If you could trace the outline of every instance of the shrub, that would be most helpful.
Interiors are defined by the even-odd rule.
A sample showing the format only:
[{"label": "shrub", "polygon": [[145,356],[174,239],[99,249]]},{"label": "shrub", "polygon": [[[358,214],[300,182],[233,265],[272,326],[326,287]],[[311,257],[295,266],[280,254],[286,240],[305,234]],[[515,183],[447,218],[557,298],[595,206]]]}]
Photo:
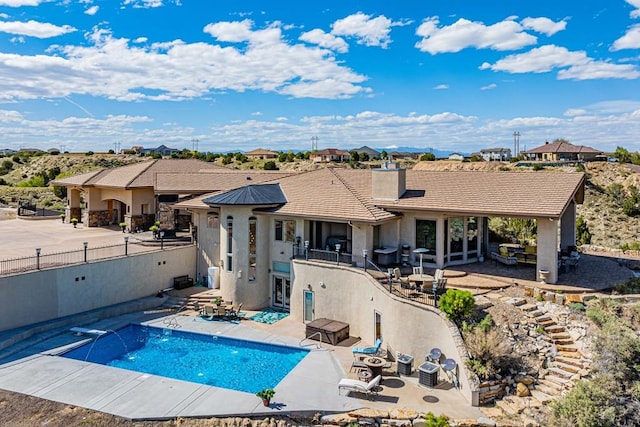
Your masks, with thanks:
[{"label": "shrub", "polygon": [[276,170],[278,169],[276,165],[275,161],[266,161],[264,165],[264,170]]},{"label": "shrub", "polygon": [[583,216],[578,216],[576,223],[576,241],[578,245],[590,244],[592,236],[585,220]]},{"label": "shrub", "polygon": [[449,421],[449,417],[445,415],[441,415],[436,417],[432,412],[429,412],[424,415],[425,427],[449,427],[450,425]]},{"label": "shrub", "polygon": [[422,161],[435,161],[436,159],[436,158],[435,154],[431,153],[426,153],[421,155],[419,160]]},{"label": "shrub", "polygon": [[534,170],[532,171],[539,171],[544,169],[544,166],[542,164],[536,163],[537,164],[534,164],[532,169]]},{"label": "shrub", "polygon": [[475,307],[475,300],[473,295],[471,292],[464,290],[452,289],[448,289],[444,295],[440,299],[439,308],[448,316],[446,317],[458,324],[463,320],[468,317]]},{"label": "shrub", "polygon": [[512,359],[512,350],[504,334],[486,322],[488,316],[473,328],[466,328],[463,332],[463,338],[471,359],[467,363],[467,367],[481,379],[487,379],[493,377],[503,371],[520,364],[519,362]]},{"label": "shrub", "polygon": [[90,156],[94,155],[94,152],[92,151],[89,151],[85,152],[85,154],[86,156]]},{"label": "shrub", "polygon": [[584,311],[585,309],[585,308],[584,304],[577,302],[569,304],[569,308],[579,311]]}]

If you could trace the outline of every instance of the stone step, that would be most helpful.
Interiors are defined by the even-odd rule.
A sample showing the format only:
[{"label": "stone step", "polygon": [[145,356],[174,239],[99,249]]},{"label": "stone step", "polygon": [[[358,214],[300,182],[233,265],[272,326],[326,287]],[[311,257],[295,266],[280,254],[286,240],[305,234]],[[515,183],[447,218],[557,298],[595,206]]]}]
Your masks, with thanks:
[{"label": "stone step", "polygon": [[533,389],[531,390],[530,390],[533,397],[537,400],[543,405],[545,405],[550,402],[554,400],[554,398],[543,391],[538,389]]},{"label": "stone step", "polygon": [[533,310],[535,311],[530,311],[526,313],[531,317],[536,318],[543,316],[544,313],[538,310]]},{"label": "stone step", "polygon": [[536,310],[537,310],[537,306],[533,304],[530,304],[526,303],[519,306],[520,309],[526,312],[532,312]]},{"label": "stone step", "polygon": [[545,384],[539,383],[541,384],[537,384],[534,390],[545,394],[552,397],[558,396],[560,393],[559,391],[553,388],[548,386]]},{"label": "stone step", "polygon": [[526,304],[527,304],[527,302],[525,298],[517,297],[513,297],[511,298],[507,298],[506,300],[502,300],[506,303],[509,304],[516,306],[522,306]]},{"label": "stone step", "polygon": [[557,349],[558,351],[558,356],[556,356],[556,357],[560,356],[566,358],[581,360],[582,356],[582,354],[576,349],[572,351],[568,351]]},{"label": "stone step", "polygon": [[559,376],[554,373],[548,373],[544,378],[544,380],[553,382],[560,386],[565,387],[568,382],[570,381],[569,379],[562,376]]},{"label": "stone step", "polygon": [[581,361],[583,360],[576,358],[572,357],[568,357],[561,355],[559,355],[555,357],[555,361],[568,365],[570,365],[574,366],[578,368],[585,368],[586,364]]},{"label": "stone step", "polygon": [[560,352],[578,352],[578,348],[574,345],[564,344],[558,344],[557,346],[556,344],[556,349]]},{"label": "stone step", "polygon": [[549,390],[544,392],[550,395],[556,395],[560,393],[564,388],[564,385],[562,385],[547,379],[539,379],[537,385],[536,383],[536,387],[541,386],[542,386]]},{"label": "stone step", "polygon": [[503,401],[504,400],[499,400],[495,402],[495,407],[500,409],[504,414],[508,416],[512,416],[517,414],[516,410],[509,404]]},{"label": "stone step", "polygon": [[525,407],[520,404],[519,402],[514,399],[513,400],[514,396],[508,396],[496,402],[496,406],[503,410],[506,414],[513,415],[519,414],[523,411]]},{"label": "stone step", "polygon": [[570,334],[565,331],[566,332],[561,332],[553,333],[549,334],[550,338],[553,339],[572,339]]},{"label": "stone step", "polygon": [[550,333],[562,332],[566,330],[565,329],[563,326],[556,325],[554,324],[549,326],[541,325],[545,327],[544,328],[545,332]]},{"label": "stone step", "polygon": [[568,381],[574,374],[574,373],[566,371],[560,368],[556,367],[552,367],[548,370],[551,374],[552,375],[557,376],[562,378],[566,378]]},{"label": "stone step", "polygon": [[571,338],[556,338],[550,337],[551,340],[554,344],[559,345],[571,345],[575,344],[574,340]]},{"label": "stone step", "polygon": [[561,362],[556,359],[554,363],[555,367],[572,374],[576,374],[580,372],[582,368],[569,364],[566,364]]},{"label": "stone step", "polygon": [[539,316],[535,316],[535,320],[539,323],[550,320],[554,320],[548,315],[546,314],[542,314]]}]

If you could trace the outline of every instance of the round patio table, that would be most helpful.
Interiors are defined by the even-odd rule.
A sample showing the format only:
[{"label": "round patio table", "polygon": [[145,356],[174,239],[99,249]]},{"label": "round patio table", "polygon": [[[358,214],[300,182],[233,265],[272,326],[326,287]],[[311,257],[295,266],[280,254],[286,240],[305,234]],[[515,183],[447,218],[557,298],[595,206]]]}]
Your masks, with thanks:
[{"label": "round patio table", "polygon": [[367,366],[371,372],[373,377],[375,377],[382,374],[382,366],[386,363],[384,359],[380,357],[373,356],[369,357],[364,357],[363,361]]}]

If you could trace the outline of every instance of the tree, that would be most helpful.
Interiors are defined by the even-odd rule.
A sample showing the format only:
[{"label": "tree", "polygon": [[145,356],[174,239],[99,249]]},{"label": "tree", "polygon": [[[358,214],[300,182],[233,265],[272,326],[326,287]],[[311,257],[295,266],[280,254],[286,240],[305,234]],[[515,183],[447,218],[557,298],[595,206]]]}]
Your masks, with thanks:
[{"label": "tree", "polygon": [[630,163],[631,161],[631,156],[628,150],[622,147],[618,146],[613,154],[613,157],[617,158],[620,163]]},{"label": "tree", "polygon": [[576,221],[576,240],[578,245],[590,244],[592,236],[585,220],[582,216],[579,216]]},{"label": "tree", "polygon": [[264,170],[278,170],[277,166],[275,162],[275,161],[270,160],[270,161],[265,162],[264,166]]},{"label": "tree", "polygon": [[435,161],[436,159],[436,158],[435,154],[431,153],[425,153],[421,155],[419,160],[422,161]]},{"label": "tree", "polygon": [[640,216],[640,194],[637,187],[630,185],[628,189],[629,196],[625,200],[622,207],[625,214],[629,216],[634,217]]},{"label": "tree", "polygon": [[388,155],[389,154],[385,151],[387,150],[384,150],[380,153],[381,159],[386,159]]},{"label": "tree", "polygon": [[360,159],[360,155],[357,151],[353,150],[351,151],[350,152],[351,160],[354,162],[358,162]]}]

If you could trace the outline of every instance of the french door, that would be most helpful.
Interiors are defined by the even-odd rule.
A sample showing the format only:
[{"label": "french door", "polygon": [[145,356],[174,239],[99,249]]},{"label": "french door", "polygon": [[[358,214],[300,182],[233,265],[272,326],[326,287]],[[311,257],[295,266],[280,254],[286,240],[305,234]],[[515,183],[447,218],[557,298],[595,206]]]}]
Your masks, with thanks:
[{"label": "french door", "polygon": [[272,295],[272,305],[275,307],[286,309],[288,310],[290,306],[291,282],[288,277],[278,276],[273,276]]}]

